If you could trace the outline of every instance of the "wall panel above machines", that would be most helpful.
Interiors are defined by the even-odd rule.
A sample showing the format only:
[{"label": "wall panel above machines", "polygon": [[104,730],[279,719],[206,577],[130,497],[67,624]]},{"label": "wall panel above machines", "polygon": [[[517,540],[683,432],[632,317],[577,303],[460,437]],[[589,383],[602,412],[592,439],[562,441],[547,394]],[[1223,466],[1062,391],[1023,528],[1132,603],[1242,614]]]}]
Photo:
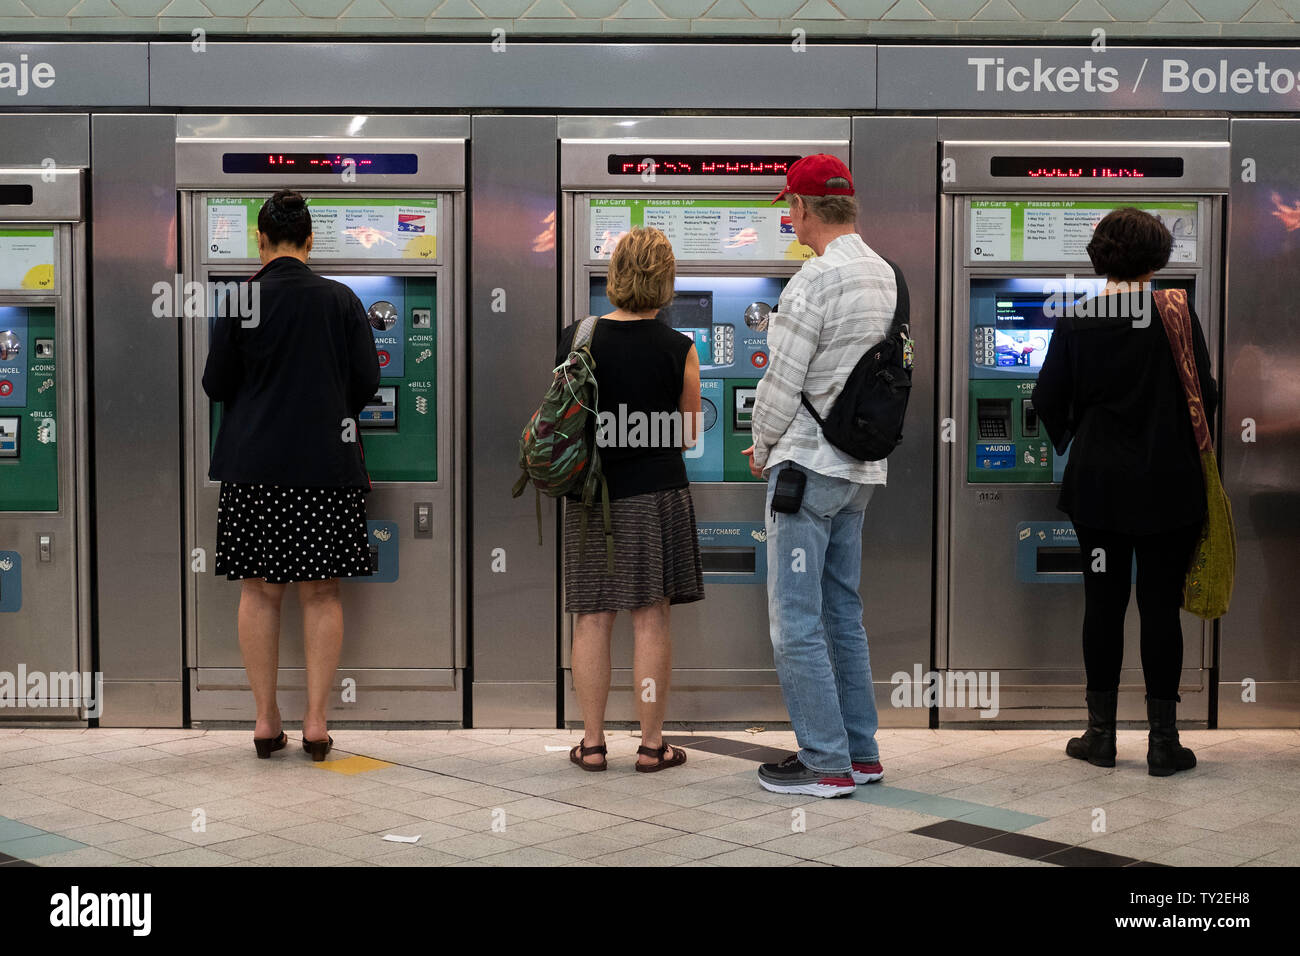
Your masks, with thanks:
[{"label": "wall panel above machines", "polygon": [[[43,117],[37,125],[29,117],[0,115],[0,142],[5,166],[0,167],[0,675],[0,720],[84,720],[101,716],[101,682],[96,678],[91,645],[87,416],[85,172],[89,130],[86,116]],[[54,154],[76,163],[61,166]]]},{"label": "wall panel above machines", "polygon": [[[1085,249],[1097,221],[1112,209],[1132,204],[1164,220],[1175,240],[1169,265],[1156,275],[1155,286],[1185,288],[1203,326],[1213,360],[1221,333],[1223,196],[1228,187],[1228,145],[1222,141],[1089,140],[1069,137],[1070,120],[1056,118],[1041,138],[1032,136],[1033,124],[1016,120],[1017,140],[996,140],[996,119],[982,140],[940,143],[942,191],[941,232],[939,417],[951,421],[951,441],[940,443],[936,549],[937,665],[947,688],[964,689],[969,674],[989,684],[998,677],[998,720],[1049,720],[1081,717],[1084,683],[1080,637],[1083,612],[1081,559],[1073,526],[1055,506],[1066,458],[1055,453],[1030,399],[1058,315],[1065,309],[1081,309],[1105,282],[1094,274]],[[1184,614],[1183,715],[1189,719],[1208,719],[1213,628]],[[1128,612],[1120,718],[1143,716],[1136,600]],[[988,709],[955,693],[941,702],[941,721],[967,720]]]},{"label": "wall panel above machines", "polygon": [[[356,695],[343,695],[331,715],[334,720],[429,720],[459,722],[463,719],[464,619],[464,287],[464,189],[468,119],[460,117],[282,116],[189,117],[179,118],[176,150],[185,279],[199,282],[210,306],[257,271],[256,220],[262,204],[275,188],[290,187],[306,194],[316,236],[309,264],[316,272],[350,286],[367,310],[380,365],[381,385],[357,422],[373,487],[366,500],[373,576],[343,582],[345,642],[338,678],[355,680]],[[210,567],[192,576],[188,597],[188,662],[192,715],[195,720],[248,719],[253,712],[237,642],[236,609],[239,585],[214,576]],[[206,359],[211,319],[186,322],[187,546],[215,554],[217,483],[207,478],[212,443],[220,422],[221,406],[210,403],[199,384]],[[291,714],[301,701],[304,679],[297,601],[286,599],[282,623],[281,687],[287,691]]]}]

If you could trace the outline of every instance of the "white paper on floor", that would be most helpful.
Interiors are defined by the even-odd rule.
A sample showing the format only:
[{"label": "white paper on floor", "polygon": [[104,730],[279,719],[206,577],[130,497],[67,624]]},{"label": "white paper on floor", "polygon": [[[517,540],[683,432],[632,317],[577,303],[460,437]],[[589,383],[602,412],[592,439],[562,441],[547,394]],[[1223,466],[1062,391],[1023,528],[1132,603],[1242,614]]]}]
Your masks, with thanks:
[{"label": "white paper on floor", "polygon": [[556,746],[550,745],[545,745],[545,751],[550,752],[554,752],[569,751],[571,748],[567,746],[560,745]]},{"label": "white paper on floor", "polygon": [[404,843],[417,843],[420,839],[422,835],[406,836],[391,834],[386,834],[382,839],[386,841]]}]

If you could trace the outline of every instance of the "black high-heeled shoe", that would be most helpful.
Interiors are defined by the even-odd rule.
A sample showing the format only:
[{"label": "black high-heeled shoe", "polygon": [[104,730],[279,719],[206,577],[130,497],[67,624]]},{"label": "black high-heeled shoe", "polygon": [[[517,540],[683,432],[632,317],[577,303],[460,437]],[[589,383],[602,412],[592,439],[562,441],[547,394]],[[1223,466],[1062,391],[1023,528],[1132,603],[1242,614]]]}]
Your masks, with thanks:
[{"label": "black high-heeled shoe", "polygon": [[269,757],[272,753],[282,749],[287,745],[287,738],[285,734],[282,730],[277,737],[271,738],[255,738],[253,740],[258,758],[264,759]]},{"label": "black high-heeled shoe", "polygon": [[324,760],[326,755],[332,748],[334,742],[331,736],[323,741],[310,741],[304,736],[302,740],[303,750],[311,755],[313,762],[320,762]]}]

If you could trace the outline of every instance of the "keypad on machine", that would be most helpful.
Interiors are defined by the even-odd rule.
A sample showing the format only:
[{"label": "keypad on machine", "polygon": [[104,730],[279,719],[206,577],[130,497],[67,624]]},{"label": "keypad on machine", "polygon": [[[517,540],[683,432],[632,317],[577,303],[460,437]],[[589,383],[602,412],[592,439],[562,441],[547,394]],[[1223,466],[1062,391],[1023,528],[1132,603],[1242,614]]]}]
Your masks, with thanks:
[{"label": "keypad on machine", "polygon": [[734,364],[734,344],[735,330],[733,326],[727,325],[717,325],[713,327],[712,364],[722,366]]}]

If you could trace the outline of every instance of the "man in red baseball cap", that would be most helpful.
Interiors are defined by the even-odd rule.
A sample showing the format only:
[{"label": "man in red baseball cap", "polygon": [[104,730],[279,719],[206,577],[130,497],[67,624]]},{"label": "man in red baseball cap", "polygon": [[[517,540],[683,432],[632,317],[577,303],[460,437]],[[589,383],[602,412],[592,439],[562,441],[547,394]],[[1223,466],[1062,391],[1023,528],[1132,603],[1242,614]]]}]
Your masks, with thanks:
[{"label": "man in red baseball cap", "polygon": [[811,408],[824,418],[860,359],[888,334],[896,306],[906,302],[906,290],[891,266],[856,234],[857,202],[849,169],[836,157],[820,154],[802,158],[788,169],[786,187],[774,201],[786,200],[796,237],[816,253],[788,283],[768,324],[769,364],[759,384],[752,420],[751,472],[768,482],[766,517],[769,621],[775,664],[800,750],[788,759],[759,767],[759,783],[769,791],[831,797],[850,795],[857,785],[883,778],[876,738],[878,720],[859,588],[864,511],[875,487],[886,482],[885,462],[855,460],[827,440]]}]

